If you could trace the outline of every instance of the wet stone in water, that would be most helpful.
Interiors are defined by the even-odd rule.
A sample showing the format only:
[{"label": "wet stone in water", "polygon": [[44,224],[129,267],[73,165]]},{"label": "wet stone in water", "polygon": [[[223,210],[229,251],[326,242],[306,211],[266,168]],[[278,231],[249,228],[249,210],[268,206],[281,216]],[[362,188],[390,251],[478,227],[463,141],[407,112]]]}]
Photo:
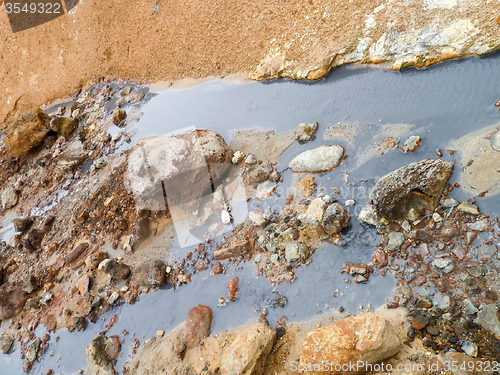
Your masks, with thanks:
[{"label": "wet stone in water", "polygon": [[190,310],[187,315],[186,323],[186,327],[185,340],[187,347],[191,349],[197,346],[203,339],[209,335],[212,321],[212,310],[207,306],[202,305],[198,305]]},{"label": "wet stone in water", "polygon": [[302,141],[310,141],[316,132],[318,128],[318,122],[310,124],[304,123],[299,124],[295,132],[295,140]]},{"label": "wet stone in water", "polygon": [[108,355],[111,360],[116,360],[118,357],[120,350],[121,344],[118,336],[115,335],[108,338],[107,339],[105,343],[105,351]]},{"label": "wet stone in water", "polygon": [[330,171],[339,165],[342,156],[343,158],[344,151],[341,146],[327,146],[329,145],[306,151],[296,157],[290,162],[289,167],[291,170],[297,173],[305,172],[318,173],[322,173]]},{"label": "wet stone in water", "polygon": [[286,306],[287,302],[288,302],[286,297],[282,295],[280,295],[274,298],[273,305],[276,307],[282,307]]},{"label": "wet stone in water", "polygon": [[4,333],[0,338],[0,353],[5,354],[10,350],[14,341],[14,337],[11,335],[7,333]]}]

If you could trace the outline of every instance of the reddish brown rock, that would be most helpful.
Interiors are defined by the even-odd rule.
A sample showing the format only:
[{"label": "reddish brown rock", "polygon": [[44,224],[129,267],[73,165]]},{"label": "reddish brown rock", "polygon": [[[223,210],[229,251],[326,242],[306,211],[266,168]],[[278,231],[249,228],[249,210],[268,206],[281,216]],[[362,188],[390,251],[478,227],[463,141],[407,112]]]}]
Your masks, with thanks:
[{"label": "reddish brown rock", "polygon": [[82,257],[87,251],[89,247],[89,243],[81,243],[75,247],[65,258],[65,261],[67,265],[72,267],[76,267],[82,264],[83,263],[79,261]]},{"label": "reddish brown rock", "polygon": [[221,260],[245,255],[252,250],[253,246],[253,239],[246,233],[239,232],[231,237],[228,241],[218,247],[214,254],[214,258],[217,260]]},{"label": "reddish brown rock", "polygon": [[231,279],[227,285],[229,300],[231,301],[235,301],[237,297],[239,289],[238,284],[239,284],[239,280],[236,276],[235,278]]},{"label": "reddish brown rock", "polygon": [[185,336],[186,346],[190,349],[194,348],[205,338],[209,336],[212,319],[212,310],[207,306],[202,305],[198,305],[190,310],[187,315],[186,327],[186,331]]},{"label": "reddish brown rock", "polygon": [[[352,316],[342,320],[335,324],[308,332],[301,349],[300,364],[319,364],[323,361],[340,365],[352,363],[363,362],[374,364],[395,355],[400,350],[400,341],[389,321],[382,317],[371,313],[364,313],[357,316]],[[338,371],[334,374],[361,374],[366,372],[363,366],[353,371]],[[326,374],[317,368],[310,367],[305,369],[304,374]]]},{"label": "reddish brown rock", "polygon": [[8,319],[13,317],[20,312],[24,305],[29,295],[23,291],[21,284],[6,283],[0,287],[0,320]]},{"label": "reddish brown rock", "polygon": [[387,253],[383,252],[385,251],[377,250],[375,254],[372,259],[374,264],[375,264],[380,268],[387,266],[388,262],[388,258]]},{"label": "reddish brown rock", "polygon": [[216,262],[213,267],[212,269],[212,273],[215,274],[219,274],[223,272],[223,267],[220,262]]}]

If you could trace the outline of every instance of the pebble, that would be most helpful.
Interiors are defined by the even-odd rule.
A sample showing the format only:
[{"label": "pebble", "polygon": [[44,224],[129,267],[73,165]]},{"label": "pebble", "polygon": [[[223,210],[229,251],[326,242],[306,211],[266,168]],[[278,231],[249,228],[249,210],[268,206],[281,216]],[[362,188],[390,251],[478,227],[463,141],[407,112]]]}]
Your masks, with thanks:
[{"label": "pebble", "polygon": [[119,297],[120,299],[120,295],[115,291],[116,292],[113,292],[109,298],[109,300],[108,301],[110,305],[113,305],[118,299]]},{"label": "pebble", "polygon": [[452,262],[452,260],[451,259],[447,259],[441,258],[439,259],[435,259],[432,263],[433,266],[440,269],[444,269],[449,266]]},{"label": "pebble", "polygon": [[53,295],[51,292],[44,290],[42,294],[42,296],[40,300],[40,303],[44,305],[48,305],[48,303],[52,300],[53,296]]},{"label": "pebble", "polygon": [[289,164],[289,168],[295,173],[299,172],[323,173],[331,170],[338,166],[344,154],[344,151],[342,147],[337,145],[332,146],[326,145],[315,149],[306,151],[295,157]]},{"label": "pebble", "polygon": [[375,207],[371,204],[369,204],[362,208],[362,209],[358,217],[359,221],[365,224],[373,225],[375,226],[379,225],[380,221],[380,216],[378,212]]},{"label": "pebble", "polygon": [[108,338],[107,339],[105,343],[105,352],[107,353],[111,360],[116,360],[118,357],[120,350],[121,344],[118,336],[115,335]]},{"label": "pebble", "polygon": [[231,223],[232,218],[228,211],[224,210],[222,210],[221,214],[221,218],[222,224],[227,225]]},{"label": "pebble", "polygon": [[281,176],[281,175],[278,171],[274,171],[268,176],[269,181],[274,182],[278,182],[280,180]]},{"label": "pebble", "polygon": [[305,141],[310,141],[316,132],[318,128],[318,122],[310,124],[304,123],[299,124],[296,129],[295,134],[295,140],[302,141],[307,142]]},{"label": "pebble", "polygon": [[479,213],[478,207],[474,205],[466,201],[461,203],[460,203],[456,209],[462,212],[474,215],[478,215]]},{"label": "pebble", "polygon": [[107,159],[103,157],[102,157],[95,160],[93,165],[94,165],[96,169],[101,169],[105,166],[107,165]]},{"label": "pebble", "polygon": [[498,318],[497,313],[498,309],[496,305],[490,304],[491,305],[486,305],[478,312],[477,317],[474,322],[482,327],[486,330],[495,335],[497,339],[500,339],[500,322]]},{"label": "pebble", "polygon": [[287,245],[285,249],[285,257],[288,262],[292,262],[297,260],[300,259],[300,254],[298,246],[296,243],[291,243]]},{"label": "pebble", "polygon": [[428,325],[429,323],[429,319],[425,316],[421,314],[417,313],[413,318],[411,324],[414,329],[422,329]]},{"label": "pebble", "polygon": [[351,200],[346,200],[345,202],[345,206],[347,207],[355,205],[356,201],[355,203],[355,200],[349,199]]},{"label": "pebble", "polygon": [[242,152],[240,151],[235,151],[232,158],[232,163],[236,165],[237,164],[244,160],[245,156],[246,155]]},{"label": "pebble", "polygon": [[118,109],[114,111],[113,118],[112,120],[113,124],[118,125],[121,121],[125,119],[126,115],[126,113],[124,110],[120,110]]},{"label": "pebble", "polygon": [[164,336],[165,332],[164,330],[159,330],[156,332],[156,336],[160,338]]},{"label": "pebble", "polygon": [[441,203],[444,207],[449,208],[451,208],[456,206],[460,203],[458,201],[452,198],[448,197],[447,197],[443,199]]},{"label": "pebble", "polygon": [[464,314],[469,315],[471,315],[476,313],[479,311],[468,298],[463,301],[464,305]]},{"label": "pebble", "polygon": [[287,303],[288,302],[286,297],[282,295],[279,295],[274,299],[273,304],[276,307],[284,307]]},{"label": "pebble", "polygon": [[249,165],[253,165],[257,163],[257,159],[255,159],[255,158],[252,154],[248,154],[246,158],[245,159],[245,163]]},{"label": "pebble", "polygon": [[186,348],[186,344],[184,342],[180,341],[179,341],[174,344],[174,350],[177,354],[181,354]]},{"label": "pebble", "polygon": [[437,213],[433,213],[433,219],[435,223],[440,222],[444,219]]},{"label": "pebble", "polygon": [[1,336],[0,341],[0,353],[2,354],[6,354],[10,349],[11,348],[14,341],[14,337],[11,335],[7,333],[5,333]]},{"label": "pebble", "polygon": [[249,213],[249,218],[255,226],[261,227],[265,225],[268,221],[264,218],[263,214],[258,211],[253,211]]},{"label": "pebble", "polygon": [[481,232],[487,230],[489,223],[488,219],[484,218],[486,219],[479,220],[473,223],[466,223],[467,227],[473,230]]},{"label": "pebble", "polygon": [[419,147],[420,141],[421,143],[421,138],[418,136],[410,136],[406,141],[402,149],[404,152],[408,152],[408,151],[412,152],[416,151]]},{"label": "pebble", "polygon": [[433,336],[438,336],[440,333],[439,329],[435,326],[434,325],[432,326],[427,326],[426,329],[427,333],[428,333]]},{"label": "pebble", "polygon": [[386,249],[389,251],[394,251],[399,250],[399,249],[404,242],[405,239],[403,234],[399,232],[390,232],[388,236],[389,240],[388,244]]},{"label": "pebble", "polygon": [[433,298],[433,305],[438,307],[443,311],[444,311],[450,308],[450,298],[448,295],[441,293],[436,293]]},{"label": "pebble", "polygon": [[478,351],[478,349],[476,345],[467,340],[466,340],[462,343],[461,347],[465,354],[472,357],[477,357]]}]

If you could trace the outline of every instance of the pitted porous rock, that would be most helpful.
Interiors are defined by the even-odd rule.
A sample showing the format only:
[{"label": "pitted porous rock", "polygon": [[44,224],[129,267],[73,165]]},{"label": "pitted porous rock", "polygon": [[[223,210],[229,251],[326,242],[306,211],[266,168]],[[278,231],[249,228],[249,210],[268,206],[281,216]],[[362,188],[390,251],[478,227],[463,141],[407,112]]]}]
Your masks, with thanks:
[{"label": "pitted porous rock", "polygon": [[412,163],[388,174],[380,179],[370,193],[370,199],[380,213],[389,219],[403,218],[410,209],[414,207],[432,210],[436,207],[450,177],[453,171],[453,163],[446,161],[436,159],[434,160],[426,160]]}]

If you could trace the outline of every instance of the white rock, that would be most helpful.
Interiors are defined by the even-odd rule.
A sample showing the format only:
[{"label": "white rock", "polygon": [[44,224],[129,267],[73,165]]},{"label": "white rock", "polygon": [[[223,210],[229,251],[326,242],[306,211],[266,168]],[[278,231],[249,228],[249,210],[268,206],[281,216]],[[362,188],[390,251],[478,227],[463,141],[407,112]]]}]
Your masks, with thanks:
[{"label": "white rock", "polygon": [[289,164],[289,168],[295,172],[301,172],[322,173],[327,172],[337,167],[343,157],[344,151],[342,147],[337,145],[332,146],[326,145],[315,149],[306,151],[295,157]]},{"label": "white rock", "polygon": [[252,154],[248,154],[248,155],[245,160],[245,163],[249,165],[253,165],[257,163],[257,159],[255,159],[255,158]]},{"label": "white rock", "polygon": [[285,249],[285,257],[288,262],[292,262],[297,260],[300,259],[300,254],[298,245],[295,243],[288,243]]},{"label": "white rock", "polygon": [[232,220],[231,216],[228,211],[224,210],[222,210],[221,215],[221,220],[224,225],[226,225],[230,224],[231,220]]},{"label": "white rock", "polygon": [[325,213],[325,211],[328,205],[321,197],[314,199],[310,204],[304,214],[299,215],[299,219],[304,223],[309,224],[318,223],[322,221]]},{"label": "white rock", "polygon": [[362,208],[362,209],[358,217],[359,221],[365,224],[373,225],[375,226],[379,225],[381,217],[376,208],[371,204],[369,204]]},{"label": "white rock", "polygon": [[265,225],[267,222],[266,218],[265,220],[263,214],[258,211],[253,211],[249,213],[249,218],[255,226],[260,226],[258,227]]},{"label": "white rock", "polygon": [[113,292],[109,298],[108,302],[109,302],[110,305],[112,305],[119,299],[120,295],[115,291],[116,292]]},{"label": "white rock", "polygon": [[243,152],[239,151],[235,151],[232,158],[232,163],[235,164],[239,164],[245,158],[245,154]]},{"label": "white rock", "polygon": [[346,207],[355,205],[355,200],[349,199],[351,200],[347,200],[346,199],[345,204]]},{"label": "white rock", "polygon": [[433,219],[435,223],[440,222],[444,219],[437,213],[433,213]]}]

